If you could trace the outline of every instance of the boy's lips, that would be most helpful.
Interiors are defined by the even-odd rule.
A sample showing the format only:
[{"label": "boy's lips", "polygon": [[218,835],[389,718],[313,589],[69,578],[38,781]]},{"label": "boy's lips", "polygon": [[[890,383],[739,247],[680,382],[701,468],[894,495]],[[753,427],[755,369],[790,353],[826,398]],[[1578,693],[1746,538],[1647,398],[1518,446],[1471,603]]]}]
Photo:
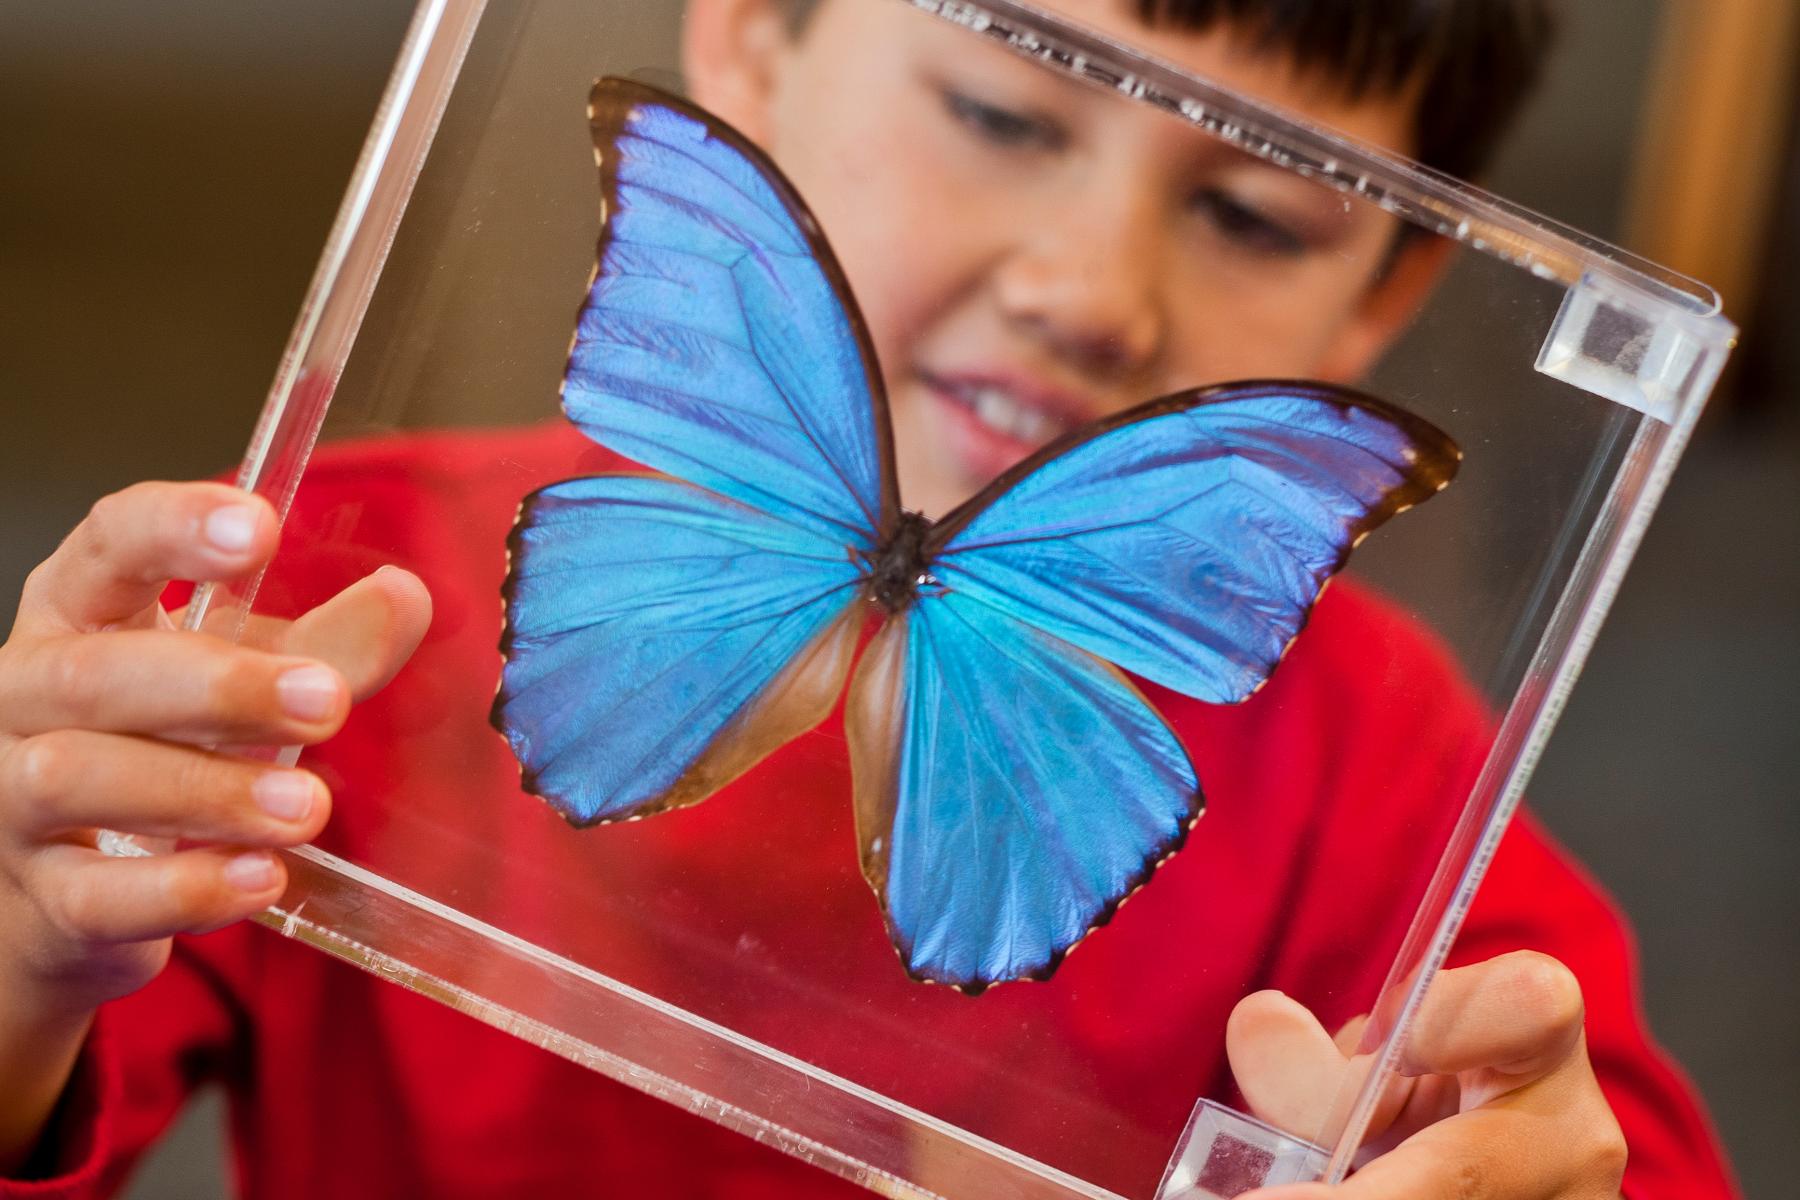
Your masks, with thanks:
[{"label": "boy's lips", "polygon": [[1000,473],[1036,449],[1093,416],[1079,397],[1040,386],[1017,376],[988,373],[939,375],[921,371],[919,377],[947,419],[951,450],[971,472],[984,480]]}]

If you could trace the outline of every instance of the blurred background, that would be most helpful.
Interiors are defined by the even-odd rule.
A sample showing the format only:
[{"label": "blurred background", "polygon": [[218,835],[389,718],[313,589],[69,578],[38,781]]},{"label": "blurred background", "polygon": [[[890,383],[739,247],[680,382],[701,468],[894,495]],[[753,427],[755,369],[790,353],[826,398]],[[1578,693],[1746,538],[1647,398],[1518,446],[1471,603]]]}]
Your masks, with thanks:
[{"label": "blurred background", "polygon": [[[1793,1195],[1784,1147],[1800,1119],[1800,870],[1800,523],[1800,163],[1792,123],[1798,7],[1786,0],[1580,0],[1566,5],[1564,46],[1488,185],[1505,196],[1717,285],[1745,336],[1704,427],[1670,491],[1531,789],[1537,810],[1627,908],[1639,932],[1651,1023],[1704,1091],[1750,1197]],[[22,579],[100,494],[141,478],[205,477],[230,467],[244,446],[412,7],[406,0],[163,0],[155,6],[115,3],[0,4],[0,406],[0,617],[9,621]],[[220,1104],[205,1097],[137,1179],[135,1197],[226,1195]]]}]

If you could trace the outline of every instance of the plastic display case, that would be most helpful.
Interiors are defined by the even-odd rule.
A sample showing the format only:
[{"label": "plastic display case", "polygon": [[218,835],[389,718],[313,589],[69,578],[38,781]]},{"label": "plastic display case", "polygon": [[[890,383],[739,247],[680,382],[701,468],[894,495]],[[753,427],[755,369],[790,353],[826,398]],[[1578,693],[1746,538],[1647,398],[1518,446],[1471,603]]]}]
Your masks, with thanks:
[{"label": "plastic display case", "polygon": [[[1266,687],[1239,704],[1206,705],[1142,684],[1184,737],[1207,802],[1184,847],[1049,977],[967,994],[907,977],[861,866],[840,710],[704,803],[629,823],[579,827],[529,791],[491,714],[501,677],[509,532],[523,499],[543,486],[609,469],[607,454],[564,415],[558,396],[601,231],[601,184],[586,104],[601,76],[729,99],[729,87],[699,85],[677,0],[422,2],[239,477],[285,514],[283,550],[253,587],[201,589],[189,624],[232,635],[249,612],[291,617],[389,561],[420,573],[438,603],[432,632],[397,684],[357,710],[335,742],[300,756],[332,783],[338,815],[320,843],[286,855],[293,886],[266,924],[540,1046],[892,1196],[1223,1198],[1264,1182],[1340,1177],[1355,1164],[1411,1014],[1451,950],[1471,899],[1734,336],[1708,289],[1375,148],[1336,135],[1060,17],[1000,0],[842,0],[824,10],[861,49],[810,69],[765,129],[750,128],[813,208],[861,304],[892,395],[902,490],[922,478],[928,511],[963,475],[1121,400],[1237,380],[1332,376],[1436,425],[1463,451],[1455,482],[1357,548]],[[1265,988],[1285,991],[1329,1029],[1371,1013],[1353,1059],[1292,1097],[1255,1078],[1254,1029],[1229,1031],[1233,1009]]]}]

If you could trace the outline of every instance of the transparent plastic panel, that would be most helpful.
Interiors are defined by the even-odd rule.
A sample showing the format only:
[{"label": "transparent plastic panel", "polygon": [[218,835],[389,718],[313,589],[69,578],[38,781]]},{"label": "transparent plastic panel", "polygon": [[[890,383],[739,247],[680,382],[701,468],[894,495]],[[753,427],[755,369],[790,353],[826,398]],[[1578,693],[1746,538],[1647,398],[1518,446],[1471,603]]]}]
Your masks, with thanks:
[{"label": "transparent plastic panel", "polygon": [[[1207,41],[1137,29],[1111,5],[1014,6],[835,0],[775,56],[783,91],[760,105],[674,0],[424,6],[241,478],[288,512],[282,552],[255,589],[203,594],[192,623],[229,634],[247,611],[293,617],[387,563],[419,573],[437,603],[431,633],[395,685],[357,709],[341,736],[300,757],[333,787],[337,814],[322,841],[292,856],[293,886],[269,924],[605,1073],[895,1196],[1229,1196],[1266,1179],[1339,1177],[1353,1162],[1406,1019],[1439,964],[1731,338],[1705,291],[1358,142],[1288,120],[1237,59]],[[1222,548],[1186,577],[1222,595],[1208,637],[1254,641],[1285,620],[1305,624],[1265,686],[1216,704],[1135,676],[1191,761],[1205,809],[1191,831],[1118,833],[1120,794],[1059,795],[1042,763],[1069,735],[1012,648],[946,658],[943,678],[986,701],[970,723],[1005,732],[1009,754],[970,771],[1006,797],[992,835],[920,825],[970,852],[928,860],[954,882],[940,908],[910,916],[896,881],[885,909],[864,873],[892,849],[856,826],[871,774],[854,777],[843,701],[703,803],[620,823],[574,821],[528,788],[494,716],[504,661],[523,662],[513,526],[538,488],[631,467],[563,413],[563,382],[603,227],[589,91],[608,75],[691,97],[762,146],[817,219],[866,326],[886,402],[852,420],[873,462],[890,419],[900,502],[935,521],[1042,445],[1160,396],[1251,380],[1326,380],[1432,424],[1461,449],[1449,487],[1370,532],[1317,603],[1245,614],[1231,579],[1281,575],[1293,547],[1254,514],[1275,503],[1318,524],[1351,486],[1300,433],[1254,441],[1289,416],[1257,407],[1233,468],[1164,487],[1170,512],[1214,491],[1235,498],[1131,554],[1125,573],[1166,580],[1197,540]],[[1082,891],[1087,848],[1116,834],[1133,842],[1145,871],[1101,886],[1100,928],[1016,961],[1045,978],[954,988],[911,979],[895,938],[918,945]],[[692,391],[729,415],[752,389],[689,324],[653,335],[598,314],[584,370],[645,353],[692,367]],[[920,617],[958,587],[938,558],[896,576],[909,601],[890,605],[862,582],[843,629],[906,663],[871,627]],[[1303,1019],[1333,1030],[1372,1013],[1353,1061],[1296,1082],[1262,1050]],[[830,295],[746,286],[729,303],[798,324]],[[577,755],[656,715],[649,700],[599,706],[612,715],[557,742]],[[1083,521],[1153,520],[1129,488],[1090,494]],[[593,578],[568,567],[538,603],[601,604]],[[714,175],[712,231],[758,184]],[[825,379],[842,347],[815,338],[795,378]],[[1099,605],[1066,560],[1042,582]],[[746,471],[693,448],[689,480]],[[802,405],[870,405],[806,383]],[[1123,604],[1129,614],[1169,603],[1166,582]],[[680,263],[644,255],[633,267],[669,283]],[[894,527],[869,530],[871,564],[895,545]],[[543,668],[581,673],[593,662],[574,651]],[[574,687],[567,721],[601,701]],[[1350,134],[1404,141],[1377,119]],[[653,173],[641,186],[672,195],[685,185]],[[526,783],[555,771],[525,752]],[[1334,517],[1345,548],[1364,526]]]}]

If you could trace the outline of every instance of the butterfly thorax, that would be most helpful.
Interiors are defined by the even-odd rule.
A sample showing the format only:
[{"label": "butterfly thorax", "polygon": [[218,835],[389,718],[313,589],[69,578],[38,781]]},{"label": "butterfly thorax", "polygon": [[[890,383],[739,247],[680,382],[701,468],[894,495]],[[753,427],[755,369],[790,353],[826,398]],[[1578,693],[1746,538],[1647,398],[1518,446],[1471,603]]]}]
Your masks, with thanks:
[{"label": "butterfly thorax", "polygon": [[882,541],[872,553],[859,555],[867,573],[865,577],[868,595],[891,614],[903,612],[917,599],[921,588],[935,584],[929,572],[929,561],[924,545],[933,521],[922,514],[903,510],[891,535]]}]

